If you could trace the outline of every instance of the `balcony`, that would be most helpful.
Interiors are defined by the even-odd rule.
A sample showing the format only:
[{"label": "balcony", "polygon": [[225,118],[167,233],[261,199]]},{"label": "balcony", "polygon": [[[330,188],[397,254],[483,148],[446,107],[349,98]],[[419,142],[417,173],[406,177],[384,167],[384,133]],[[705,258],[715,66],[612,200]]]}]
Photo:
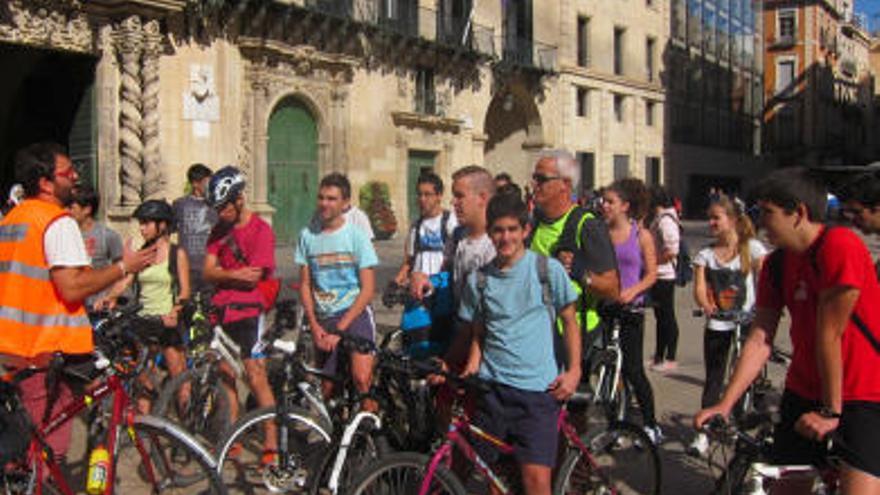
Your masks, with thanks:
[{"label": "balcony", "polygon": [[531,39],[517,37],[505,39],[502,57],[502,61],[518,66],[548,72],[555,71],[557,64],[557,47],[548,44],[535,41]]},{"label": "balcony", "polygon": [[330,16],[341,18],[351,18],[353,11],[353,0],[305,0],[304,5],[305,8]]},{"label": "balcony", "polygon": [[[496,56],[494,29],[472,21],[469,23],[467,18],[443,16],[440,12],[436,12],[436,28],[435,39],[437,43],[455,47],[463,47],[478,53],[492,57]],[[422,10],[430,10],[423,7]]]},{"label": "balcony", "polygon": [[770,49],[785,49],[795,47],[797,40],[794,35],[781,35],[771,39],[768,44]]}]

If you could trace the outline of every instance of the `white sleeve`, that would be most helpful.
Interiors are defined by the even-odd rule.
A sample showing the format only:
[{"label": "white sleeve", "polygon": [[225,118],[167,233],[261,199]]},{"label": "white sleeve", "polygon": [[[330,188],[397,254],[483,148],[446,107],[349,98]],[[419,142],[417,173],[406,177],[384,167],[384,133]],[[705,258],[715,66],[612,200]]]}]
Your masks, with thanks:
[{"label": "white sleeve", "polygon": [[56,220],[49,226],[44,234],[44,249],[49,267],[74,267],[89,266],[91,261],[87,253],[81,232],[77,224],[72,217],[66,216]]},{"label": "white sleeve", "polygon": [[710,264],[710,260],[713,256],[712,247],[708,247],[700,250],[694,257],[692,263],[695,266],[699,266],[706,267]]},{"label": "white sleeve", "polygon": [[751,239],[749,243],[750,253],[752,259],[758,259],[763,257],[767,255],[768,251],[767,249],[761,241],[756,239]]}]

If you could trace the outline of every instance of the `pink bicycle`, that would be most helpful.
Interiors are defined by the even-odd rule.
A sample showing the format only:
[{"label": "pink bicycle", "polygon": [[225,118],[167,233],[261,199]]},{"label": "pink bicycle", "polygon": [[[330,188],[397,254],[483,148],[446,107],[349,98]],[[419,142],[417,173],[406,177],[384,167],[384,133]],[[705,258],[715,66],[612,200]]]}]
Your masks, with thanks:
[{"label": "pink bicycle", "polygon": [[[498,466],[490,466],[479,456],[471,441],[478,438],[505,456],[514,454],[514,447],[473,425],[458,398],[453,408],[453,417],[444,440],[430,457],[412,452],[403,452],[390,454],[367,466],[360,472],[352,486],[351,495],[439,495],[443,494],[464,495],[468,493],[459,475],[475,482],[492,484],[498,492],[505,494],[520,493],[515,487],[519,481],[498,473]],[[553,491],[554,495],[569,494],[658,494],[660,490],[661,474],[658,452],[645,433],[637,426],[626,422],[613,422],[581,437],[569,421],[566,409],[562,407],[558,419],[558,429],[563,438],[564,452],[555,472]],[[472,377],[464,381],[447,374],[451,382],[460,387],[466,384],[471,388],[486,389],[486,383]]]}]

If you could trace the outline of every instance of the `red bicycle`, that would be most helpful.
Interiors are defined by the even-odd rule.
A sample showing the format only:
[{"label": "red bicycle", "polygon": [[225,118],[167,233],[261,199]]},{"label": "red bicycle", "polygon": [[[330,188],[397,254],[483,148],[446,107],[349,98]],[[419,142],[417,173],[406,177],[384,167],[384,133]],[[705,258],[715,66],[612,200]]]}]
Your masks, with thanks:
[{"label": "red bicycle", "polygon": [[[225,494],[225,490],[216,473],[216,463],[210,454],[182,429],[162,418],[137,414],[127,389],[133,385],[146,360],[146,354],[132,330],[134,309],[115,312],[101,332],[96,331],[96,339],[105,356],[82,363],[75,363],[61,355],[53,355],[41,362],[31,361],[25,366],[18,365],[16,371],[7,374],[0,386],[0,402],[4,407],[4,417],[25,429],[18,432],[25,439],[19,452],[7,453],[8,458],[2,468],[2,483],[4,492],[15,494],[42,494],[44,490],[65,495],[83,492],[85,487],[75,488],[46,440],[50,435],[85,411],[95,406],[99,422],[104,421],[102,444],[106,446],[108,457],[101,478],[105,481],[90,489],[90,493],[115,494],[154,493]],[[18,384],[38,373],[45,373],[48,385],[62,379],[73,390],[80,389],[68,403],[36,424],[25,411],[20,398]],[[53,400],[52,388],[48,386],[50,407]]]}]

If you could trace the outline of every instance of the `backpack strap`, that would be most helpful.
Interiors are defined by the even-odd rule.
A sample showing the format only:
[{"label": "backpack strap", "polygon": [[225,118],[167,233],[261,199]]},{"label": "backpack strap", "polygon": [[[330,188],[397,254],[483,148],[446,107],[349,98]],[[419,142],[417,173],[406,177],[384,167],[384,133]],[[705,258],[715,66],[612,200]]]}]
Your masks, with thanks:
[{"label": "backpack strap", "polygon": [[574,252],[581,247],[582,243],[578,235],[582,224],[586,220],[587,210],[579,206],[575,206],[569,213],[567,217],[560,236],[554,251],[566,250]]},{"label": "backpack strap", "polygon": [[546,256],[540,255],[536,253],[536,265],[538,276],[542,290],[542,302],[547,309],[550,317],[551,326],[555,327],[556,313],[553,303],[549,277],[549,260]]},{"label": "backpack strap", "polygon": [[[784,281],[784,249],[776,249],[769,256],[767,263],[772,285],[779,295],[782,296],[783,285]],[[850,317],[852,322],[874,349],[876,353],[880,354],[880,340],[875,336],[871,330],[855,311],[854,309]],[[817,274],[819,273],[818,256],[818,251],[823,247],[827,232],[833,228],[826,226],[820,234],[820,236],[810,249],[808,254],[812,270]]]},{"label": "backpack strap", "polygon": [[232,253],[235,259],[240,263],[244,265],[248,265],[248,261],[246,257],[245,257],[232,233],[233,232],[229,232],[224,239],[224,242],[229,249]]},{"label": "backpack strap", "polygon": [[424,247],[422,243],[420,232],[423,220],[423,216],[419,216],[419,218],[414,222],[413,227],[414,237],[413,248],[413,252],[412,259],[414,260],[417,255],[424,251]]},{"label": "backpack strap", "polygon": [[479,297],[478,310],[481,318],[485,324],[487,311],[487,306],[485,294],[488,283],[487,269],[489,265],[482,266],[476,270],[476,285]]},{"label": "backpack strap", "polygon": [[180,287],[177,255],[178,257],[178,250],[179,246],[177,244],[171,243],[169,247],[168,260],[168,268],[172,281],[171,285],[172,293],[175,302],[179,299],[180,291]]},{"label": "backpack strap", "polygon": [[447,234],[448,224],[450,217],[450,210],[443,210],[441,221],[441,233],[440,231],[441,238],[441,242],[445,248],[445,246],[447,239]]}]

